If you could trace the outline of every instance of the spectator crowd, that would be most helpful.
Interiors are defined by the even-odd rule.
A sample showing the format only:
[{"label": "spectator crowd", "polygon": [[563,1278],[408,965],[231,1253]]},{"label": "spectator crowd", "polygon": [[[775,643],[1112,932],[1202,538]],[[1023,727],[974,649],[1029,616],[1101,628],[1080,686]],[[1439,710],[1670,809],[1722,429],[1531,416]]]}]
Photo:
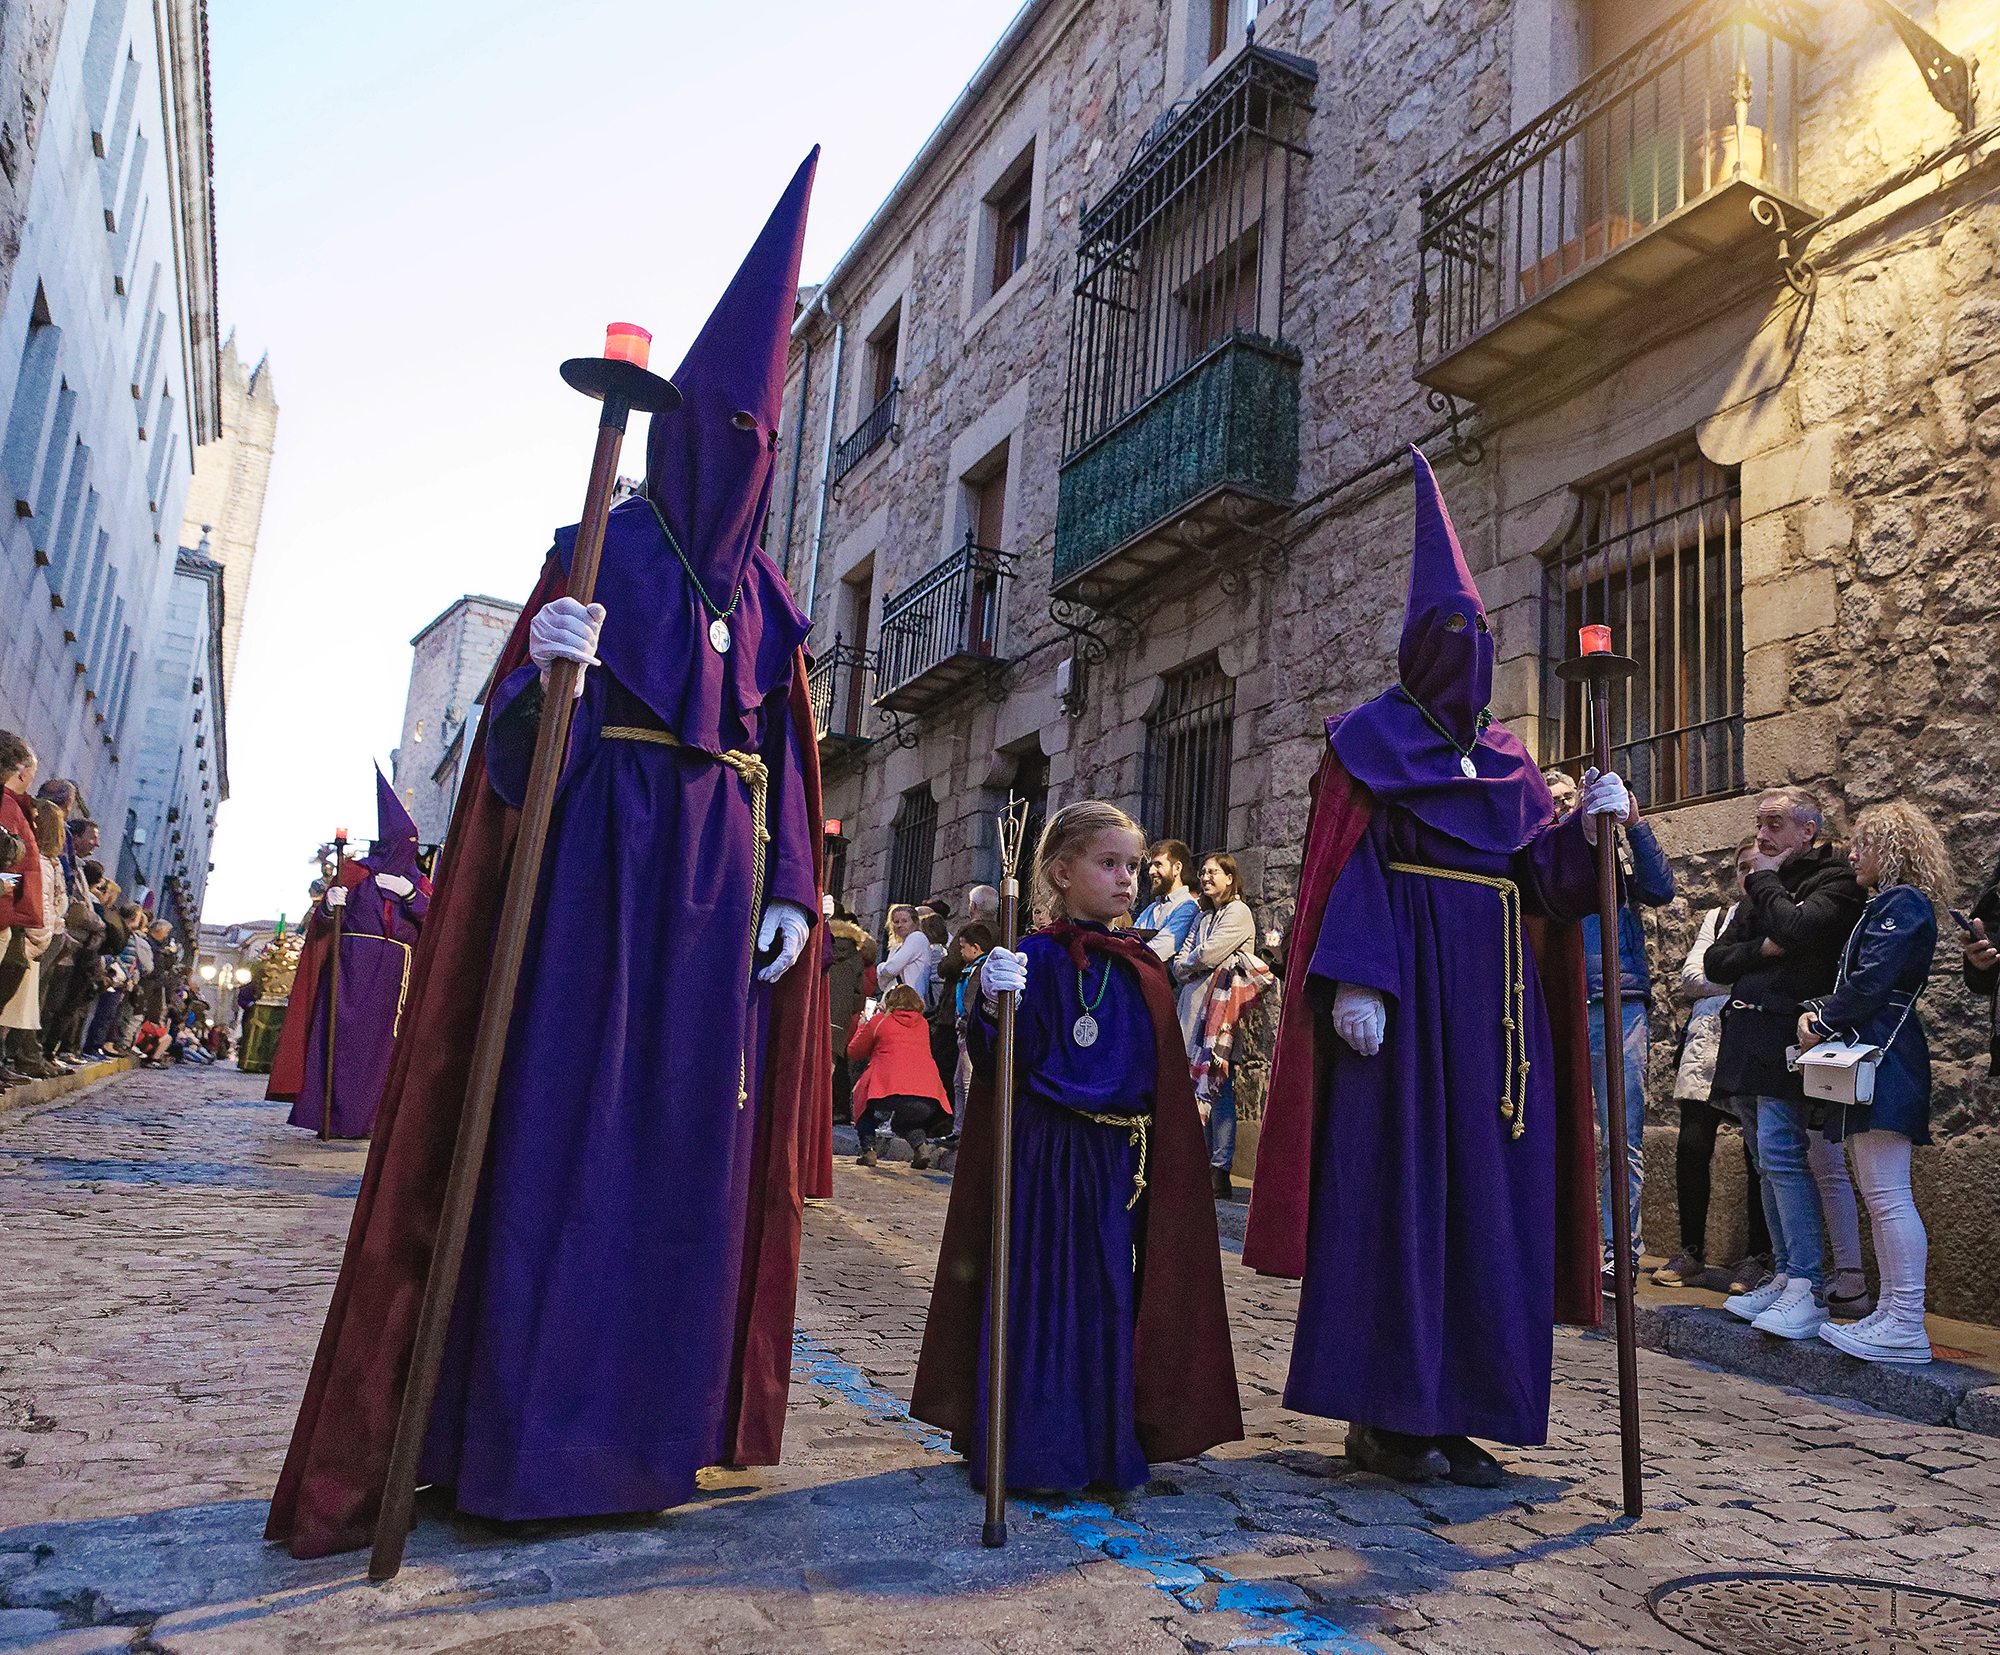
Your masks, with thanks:
[{"label": "spectator crowd", "polygon": [[0,732],[0,970],[0,1091],[116,1057],[135,1057],[154,1067],[177,1061],[210,1062],[227,1051],[227,1031],[211,1024],[205,1002],[187,987],[192,941],[144,903],[130,901],[99,859],[101,832],[85,813],[77,785],[61,778],[38,782],[38,757],[21,736]]},{"label": "spectator crowd", "polygon": [[[828,938],[822,959],[829,978],[835,1056],[834,1119],[857,1129],[860,1165],[878,1165],[877,1139],[885,1131],[904,1139],[919,1170],[932,1164],[932,1147],[953,1148],[971,1074],[965,989],[973,971],[1001,940],[998,890],[982,883],[966,893],[966,917],[954,927],[954,903],[943,895],[891,907],[880,942],[830,896],[827,900]],[[1214,1192],[1220,1198],[1233,1198],[1236,1114],[1232,1060],[1237,1026],[1276,976],[1255,950],[1255,925],[1233,856],[1216,850],[1197,859],[1181,841],[1162,840],[1147,852],[1151,901],[1122,919],[1159,957],[1172,979],[1198,1105],[1204,1120]]]},{"label": "spectator crowd", "polygon": [[[1924,1320],[1928,1239],[1912,1195],[1911,1150],[1930,1141],[1931,1075],[1922,1001],[1944,923],[1954,927],[1965,984],[1983,1004],[1994,1074],[1999,1074],[2000,867],[1963,913],[1950,906],[1957,888],[1942,836],[1917,807],[1899,801],[1866,808],[1841,843],[1816,797],[1797,787],[1768,792],[1747,807],[1728,901],[1702,914],[1670,992],[1686,1012],[1676,1023],[1670,1105],[1679,1113],[1674,1178],[1679,1238],[1652,1276],[1661,1287],[1715,1289],[1730,1312],[1776,1338],[1821,1340],[1865,1361],[1916,1363],[1932,1357]],[[998,893],[983,884],[968,892],[962,919],[947,896],[891,907],[879,939],[830,900],[827,951],[836,1052],[836,1118],[857,1126],[861,1165],[876,1165],[881,1134],[902,1136],[919,1168],[953,1143],[969,1080],[964,982],[999,939]],[[1146,895],[1124,921],[1161,959],[1173,982],[1218,1198],[1231,1198],[1236,1134],[1234,1051],[1239,1023],[1274,981],[1233,856],[1164,839],[1148,848]],[[1615,953],[1635,1269],[1642,1253],[1643,1130],[1657,1009],[1644,913],[1674,902],[1674,873],[1651,827],[1633,810],[1619,829],[1620,899]],[[1715,1148],[1735,1132],[1745,1168],[1744,1257],[1708,1260]],[[1598,916],[1582,920],[1600,1140],[1607,1128],[1605,1019]],[[1605,1292],[1612,1291],[1609,1157],[1599,1153]],[[1550,771],[1559,816],[1577,807],[1575,781]],[[1824,1096],[1812,1076],[1844,1075],[1851,1095]],[[1873,1237],[1877,1287],[1864,1269],[1861,1212]]]}]

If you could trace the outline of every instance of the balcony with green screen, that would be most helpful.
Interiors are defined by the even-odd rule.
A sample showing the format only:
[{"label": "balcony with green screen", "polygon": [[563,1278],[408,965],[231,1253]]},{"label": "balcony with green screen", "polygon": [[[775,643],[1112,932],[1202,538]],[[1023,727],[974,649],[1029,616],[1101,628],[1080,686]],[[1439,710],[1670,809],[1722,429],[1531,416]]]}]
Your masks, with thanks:
[{"label": "balcony with green screen", "polygon": [[1156,123],[1105,201],[1083,215],[1071,331],[1052,587],[1058,599],[1107,606],[1193,555],[1212,558],[1289,506],[1297,483],[1300,354],[1283,336],[1286,228],[1317,71],[1310,61],[1255,45],[1244,48],[1205,89]]}]

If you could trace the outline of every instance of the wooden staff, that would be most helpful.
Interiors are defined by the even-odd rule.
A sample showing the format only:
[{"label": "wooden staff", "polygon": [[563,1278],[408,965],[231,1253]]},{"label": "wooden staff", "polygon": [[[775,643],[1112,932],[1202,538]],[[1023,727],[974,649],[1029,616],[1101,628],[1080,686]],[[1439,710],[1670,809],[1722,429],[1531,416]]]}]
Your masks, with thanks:
[{"label": "wooden staff", "polygon": [[[332,921],[331,950],[328,978],[328,1013],[325,1042],[325,1065],[322,1120],[319,1136],[322,1141],[331,1141],[335,1083],[335,1051],[340,955],[343,930],[344,898],[337,902],[329,901]],[[334,839],[336,865],[328,896],[339,890],[347,838],[346,829],[339,828]]]},{"label": "wooden staff", "polygon": [[[988,1278],[989,1318],[986,1437],[986,1515],[981,1538],[987,1548],[1004,1546],[1009,1538],[1005,1513],[1009,1382],[1008,1319],[1011,1251],[1012,1153],[1015,1073],[1015,1024],[1018,990],[999,993],[995,1096],[992,1201]],[[1002,878],[1000,915],[1003,947],[1013,951],[1018,938],[1018,865],[1027,822],[1028,801],[1010,794],[1009,804],[998,818]]]},{"label": "wooden staff", "polygon": [[[381,1582],[398,1574],[411,1521],[418,1473],[483,1162],[554,799],[564,759],[580,663],[557,657],[548,670],[544,702],[470,1065],[466,1093],[375,1532],[369,1578]],[[646,371],[648,334],[627,324],[612,324],[603,357],[571,359],[560,368],[566,383],[603,403],[586,498],[565,592],[584,605],[591,603],[628,412],[664,412],[679,406],[680,394],[669,382]]]},{"label": "wooden staff", "polygon": [[[1599,891],[1601,1008],[1605,1054],[1606,1136],[1610,1172],[1616,1335],[1624,1508],[1630,1518],[1642,1515],[1643,1504],[1627,1132],[1627,1100],[1625,1086],[1615,838],[1616,817],[1605,815],[1599,821],[1595,851]],[[1637,672],[1637,661],[1611,653],[1610,627],[1595,625],[1582,628],[1580,657],[1560,664],[1557,671],[1564,680],[1586,684],[1594,738],[1594,765],[1600,775],[1610,774],[1609,686]]]}]

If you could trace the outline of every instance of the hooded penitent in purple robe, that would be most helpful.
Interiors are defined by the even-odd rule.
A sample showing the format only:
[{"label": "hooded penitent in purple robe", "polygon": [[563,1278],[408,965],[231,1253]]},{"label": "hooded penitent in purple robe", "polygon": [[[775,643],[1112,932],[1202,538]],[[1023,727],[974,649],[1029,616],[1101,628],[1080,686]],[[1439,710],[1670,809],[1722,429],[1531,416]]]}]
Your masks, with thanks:
[{"label": "hooded penitent in purple robe", "polygon": [[[673,379],[685,398],[678,411],[652,415],[646,491],[611,512],[595,594],[608,616],[571,730],[422,1477],[454,1488],[461,1510],[507,1520],[669,1508],[693,1496],[699,1470],[730,1458],[732,1387],[740,1384],[739,1309],[772,989],[753,980],[755,937],[766,905],[782,899],[818,917],[815,834],[791,689],[807,624],[757,540],[769,500],[785,358],[814,160],[807,159]],[[510,672],[489,698],[485,781],[511,804],[524,796],[542,699],[533,664]],[[576,531],[562,531],[550,559],[566,573]]]},{"label": "hooded penitent in purple robe", "polygon": [[[334,1081],[331,1136],[361,1138],[371,1132],[407,998],[415,946],[429,900],[419,867],[417,827],[377,767],[378,831],[368,856],[346,863],[340,880],[348,895],[341,917],[337,1017],[331,1020]],[[295,982],[294,1007],[311,1006],[310,1018],[289,1016],[267,1096],[295,1101],[288,1123],[317,1132],[325,1122],[332,910],[323,896],[309,916],[308,946],[317,945],[313,971]],[[398,880],[396,889],[382,885],[379,875]]]},{"label": "hooded penitent in purple robe", "polygon": [[[1594,866],[1579,815],[1556,827],[1549,789],[1521,742],[1486,715],[1495,650],[1486,615],[1427,463],[1416,453],[1417,531],[1396,688],[1328,724],[1330,747],[1317,786],[1288,985],[1244,1256],[1253,1269],[1304,1276],[1286,1404],[1297,1410],[1422,1437],[1469,1436],[1527,1445],[1546,1440],[1554,1321],[1596,1319],[1595,1219],[1581,957],[1574,920],[1595,906]],[[1363,1058],[1332,1031],[1325,1013],[1341,983],[1373,987],[1387,1002],[1387,1032],[1377,1055]]]}]

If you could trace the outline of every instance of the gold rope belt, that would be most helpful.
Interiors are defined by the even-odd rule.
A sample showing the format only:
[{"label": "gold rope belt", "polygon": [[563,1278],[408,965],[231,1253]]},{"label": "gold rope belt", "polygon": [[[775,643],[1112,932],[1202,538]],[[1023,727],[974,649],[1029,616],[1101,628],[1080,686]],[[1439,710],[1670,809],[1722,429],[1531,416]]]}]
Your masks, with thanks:
[{"label": "gold rope belt", "polygon": [[1392,862],[1388,865],[1395,872],[1486,887],[1500,896],[1503,922],[1503,999],[1501,1027],[1503,1039],[1503,1093],[1499,1106],[1502,1117],[1510,1122],[1510,1136],[1518,1140],[1524,1132],[1527,1079],[1530,1066],[1527,1050],[1525,1007],[1525,946],[1519,888],[1511,880],[1416,864]]},{"label": "gold rope belt", "polygon": [[403,955],[399,994],[395,1017],[392,1027],[392,1041],[400,1032],[400,1022],[405,1006],[410,980],[413,955],[411,945],[396,939],[369,933],[356,933],[343,930],[343,941],[379,941],[401,950]]},{"label": "gold rope belt", "polygon": [[[759,756],[738,750],[714,752],[687,744],[666,729],[633,726],[606,726],[600,730],[601,739],[650,743],[683,750],[716,760],[736,772],[750,788],[755,847],[751,905],[751,951],[754,966],[758,923],[762,911],[766,853],[764,848],[771,838],[767,824],[769,769]],[[739,1110],[747,1104],[747,1045],[739,1061]]]},{"label": "gold rope belt", "polygon": [[1105,1113],[1087,1113],[1078,1111],[1082,1118],[1091,1122],[1124,1129],[1129,1132],[1129,1142],[1138,1146],[1138,1165],[1134,1176],[1135,1190],[1124,1210],[1131,1210],[1147,1188],[1146,1173],[1150,1116],[1143,1114],[1122,1115]]}]

